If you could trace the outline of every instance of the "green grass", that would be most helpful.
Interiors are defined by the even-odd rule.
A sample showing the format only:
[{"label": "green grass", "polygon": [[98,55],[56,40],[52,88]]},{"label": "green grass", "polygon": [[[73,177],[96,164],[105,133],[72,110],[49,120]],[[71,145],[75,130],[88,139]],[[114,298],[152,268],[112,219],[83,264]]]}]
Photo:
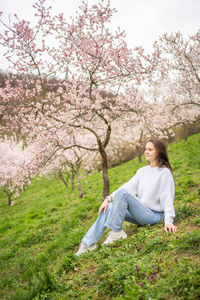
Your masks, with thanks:
[{"label": "green grass", "polygon": [[[29,299],[129,299],[199,299],[200,295],[200,198],[200,133],[188,138],[187,142],[182,141],[176,144],[169,145],[169,155],[174,171],[173,173],[176,185],[175,205],[176,215],[175,223],[178,227],[178,232],[174,234],[165,233],[163,222],[154,226],[141,227],[125,222],[124,228],[128,235],[127,239],[105,247],[100,246],[106,233],[101,239],[97,249],[78,258],[73,254],[77,249],[81,239],[97,217],[97,212],[101,203],[102,191],[102,181],[100,172],[82,179],[84,198],[79,200],[77,190],[72,191],[54,179],[34,179],[32,185],[17,199],[15,207],[8,207],[6,196],[0,190],[0,270],[0,299],[18,300]],[[143,157],[143,163],[139,164],[137,159],[128,162],[109,170],[112,191],[131,178],[137,169],[146,164]]]}]

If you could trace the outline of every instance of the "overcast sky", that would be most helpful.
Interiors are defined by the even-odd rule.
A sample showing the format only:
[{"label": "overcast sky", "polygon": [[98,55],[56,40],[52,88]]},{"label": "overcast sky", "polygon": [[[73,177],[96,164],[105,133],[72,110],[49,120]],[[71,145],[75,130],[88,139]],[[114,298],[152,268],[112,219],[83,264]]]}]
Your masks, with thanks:
[{"label": "overcast sky", "polygon": [[[118,11],[113,17],[111,24],[113,28],[119,27],[126,31],[128,45],[133,48],[137,46],[143,46],[147,52],[151,52],[153,43],[161,35],[166,32],[171,33],[169,32],[181,31],[184,35],[186,37],[197,32],[200,28],[200,0],[110,0],[111,6],[116,8]],[[19,17],[30,20],[33,18],[34,11],[32,6],[35,1],[31,0],[0,0],[0,9],[7,18],[9,14],[17,13]],[[63,12],[67,18],[74,15],[77,8],[81,4],[82,0],[46,0],[47,5],[51,5],[54,13]],[[2,48],[0,48],[0,69],[4,69],[8,66],[2,56]],[[88,0],[89,5],[91,4],[98,3],[98,0]],[[4,31],[3,28],[0,24],[0,32]]]}]

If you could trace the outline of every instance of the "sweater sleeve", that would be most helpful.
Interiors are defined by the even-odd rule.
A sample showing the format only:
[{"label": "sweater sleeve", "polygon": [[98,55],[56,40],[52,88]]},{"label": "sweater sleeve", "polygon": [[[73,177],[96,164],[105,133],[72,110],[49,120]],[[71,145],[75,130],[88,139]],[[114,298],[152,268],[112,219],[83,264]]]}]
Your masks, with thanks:
[{"label": "sweater sleeve", "polygon": [[160,192],[160,201],[162,208],[163,206],[164,213],[164,217],[165,225],[169,224],[173,224],[173,223],[175,216],[174,206],[173,206],[175,190],[175,186],[172,174],[171,173],[168,169],[166,169],[163,174],[161,179]]},{"label": "sweater sleeve", "polygon": [[[128,190],[131,194],[136,195],[138,194],[138,185],[139,179],[138,170],[135,175],[127,182],[120,187],[120,188],[124,188]],[[113,200],[118,189],[115,191],[111,194]]]}]

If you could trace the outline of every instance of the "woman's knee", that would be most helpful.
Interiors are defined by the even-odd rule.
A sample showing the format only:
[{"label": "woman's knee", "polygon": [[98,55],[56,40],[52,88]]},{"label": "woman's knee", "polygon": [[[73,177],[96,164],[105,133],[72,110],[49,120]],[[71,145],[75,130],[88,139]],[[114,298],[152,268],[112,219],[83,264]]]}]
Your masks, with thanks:
[{"label": "woman's knee", "polygon": [[121,187],[123,188],[119,188],[116,192],[115,197],[119,197],[121,200],[126,194],[127,196],[128,192],[125,188]]}]

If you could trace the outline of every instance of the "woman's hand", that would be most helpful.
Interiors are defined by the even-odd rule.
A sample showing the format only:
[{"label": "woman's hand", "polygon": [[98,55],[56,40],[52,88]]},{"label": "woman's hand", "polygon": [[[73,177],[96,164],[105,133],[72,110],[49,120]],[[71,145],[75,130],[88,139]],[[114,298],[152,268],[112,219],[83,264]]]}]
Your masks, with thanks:
[{"label": "woman's hand", "polygon": [[109,199],[107,198],[105,198],[105,199],[101,205],[98,212],[98,214],[99,216],[101,212],[103,209],[105,214],[107,207],[109,203]]},{"label": "woman's hand", "polygon": [[175,233],[177,231],[177,227],[175,225],[171,224],[166,224],[165,226],[165,230],[166,232]]}]

